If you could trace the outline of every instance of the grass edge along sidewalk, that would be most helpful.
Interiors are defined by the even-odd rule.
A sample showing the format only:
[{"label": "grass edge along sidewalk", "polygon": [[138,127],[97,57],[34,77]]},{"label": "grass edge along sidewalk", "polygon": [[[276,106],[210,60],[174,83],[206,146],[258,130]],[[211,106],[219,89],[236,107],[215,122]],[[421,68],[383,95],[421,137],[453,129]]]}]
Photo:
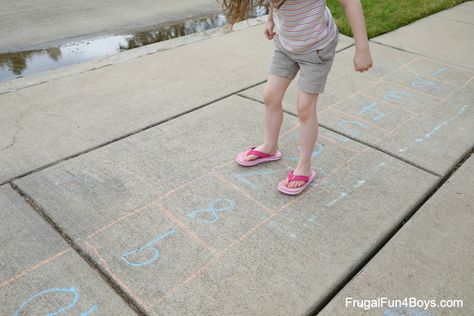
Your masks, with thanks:
[{"label": "grass edge along sidewalk", "polygon": [[[368,37],[371,38],[394,30],[428,16],[450,8],[471,0],[361,0],[366,22]],[[348,36],[352,37],[351,28],[344,13],[344,9],[339,5],[338,0],[328,0],[327,4],[341,33]]]}]

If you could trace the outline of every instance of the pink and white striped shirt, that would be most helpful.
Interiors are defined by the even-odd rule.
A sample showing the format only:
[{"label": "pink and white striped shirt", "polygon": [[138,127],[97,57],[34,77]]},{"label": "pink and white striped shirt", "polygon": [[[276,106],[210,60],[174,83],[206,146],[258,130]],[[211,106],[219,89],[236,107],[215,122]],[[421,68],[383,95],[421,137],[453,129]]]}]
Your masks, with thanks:
[{"label": "pink and white striped shirt", "polygon": [[321,49],[327,46],[337,35],[338,31],[329,9],[326,5],[326,0],[288,0],[278,9],[273,7],[273,19],[275,24],[275,28],[281,43],[284,48],[293,53],[305,53]]}]

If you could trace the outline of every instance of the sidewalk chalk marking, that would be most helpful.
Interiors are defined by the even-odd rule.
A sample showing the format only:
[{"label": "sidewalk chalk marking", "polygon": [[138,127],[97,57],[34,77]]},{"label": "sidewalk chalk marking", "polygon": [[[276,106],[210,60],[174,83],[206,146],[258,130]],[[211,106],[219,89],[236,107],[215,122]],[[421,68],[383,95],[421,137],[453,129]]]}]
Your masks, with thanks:
[{"label": "sidewalk chalk marking", "polygon": [[80,316],[88,316],[97,311],[98,309],[98,305],[94,305],[89,308],[89,309],[82,313],[81,314]]},{"label": "sidewalk chalk marking", "polygon": [[375,108],[377,104],[377,102],[372,102],[363,106],[363,108],[356,114],[360,115],[366,113],[373,113],[378,114],[374,117],[372,117],[372,119],[373,121],[377,121],[381,119],[381,118],[385,116],[385,112],[378,110]]},{"label": "sidewalk chalk marking", "polygon": [[[409,92],[394,89],[393,87],[392,89],[387,92],[383,97],[384,101],[388,102],[392,102],[401,103],[404,98],[404,97],[408,97],[413,98],[415,95]],[[417,102],[416,99],[415,102]]]},{"label": "sidewalk chalk marking", "polygon": [[433,81],[425,79],[421,77],[418,77],[415,81],[411,82],[411,86],[415,88],[422,88],[434,86],[432,87],[438,87]]},{"label": "sidewalk chalk marking", "polygon": [[90,248],[92,251],[97,257],[100,262],[98,264],[102,264],[105,269],[116,282],[127,291],[130,296],[139,303],[146,309],[149,309],[149,305],[144,302],[125,282],[118,277],[110,267],[106,260],[104,259],[97,248],[88,241],[86,240],[85,242],[86,246]]},{"label": "sidewalk chalk marking", "polygon": [[[219,220],[219,216],[218,212],[226,212],[231,211],[235,209],[236,205],[235,201],[225,198],[219,198],[214,200],[209,203],[207,208],[199,209],[195,209],[186,215],[191,218],[207,224],[213,223]],[[212,219],[201,219],[199,216],[204,213],[208,213],[213,215]],[[220,202],[224,202],[229,205],[225,207],[216,208],[215,205]]]},{"label": "sidewalk chalk marking", "polygon": [[[33,294],[27,299],[23,301],[18,309],[14,312],[13,316],[19,316],[22,311],[29,305],[38,298],[47,295],[51,293],[72,294],[72,301],[68,304],[64,306],[53,312],[50,312],[46,315],[50,316],[54,316],[66,313],[66,311],[70,310],[76,306],[80,298],[79,293],[76,288],[49,288],[51,289],[46,289]],[[98,309],[98,305],[93,305],[86,311],[80,314],[82,316],[87,316]]]},{"label": "sidewalk chalk marking", "polygon": [[[324,144],[318,143],[316,145],[316,149],[312,152],[311,157],[312,158],[316,158],[320,156],[323,152],[323,150]],[[290,160],[295,161],[299,160],[299,157],[290,157],[286,159]],[[297,146],[297,149],[300,150],[300,146]]]},{"label": "sidewalk chalk marking", "polygon": [[369,129],[370,128],[366,125],[360,122],[351,120],[339,120],[338,124],[339,128],[340,128],[349,132],[353,138],[357,137],[360,133],[360,132],[361,131],[350,128],[346,128],[346,125],[349,124],[356,125],[361,127],[365,129]]},{"label": "sidewalk chalk marking", "polygon": [[436,77],[441,73],[447,70],[449,68],[442,66],[444,67],[442,67],[433,73],[432,74],[433,77]]},{"label": "sidewalk chalk marking", "polygon": [[255,183],[255,182],[249,180],[248,177],[250,177],[260,175],[264,175],[273,174],[276,172],[272,170],[260,170],[262,171],[251,172],[247,172],[235,174],[234,177],[240,182],[248,186],[252,189],[257,189],[258,187]]},{"label": "sidewalk chalk marking", "polygon": [[269,223],[268,221],[267,226],[272,227],[284,234],[290,238],[294,240],[298,239],[298,235],[295,233],[293,228],[289,226],[278,222],[274,220],[269,220]]},{"label": "sidewalk chalk marking", "polygon": [[399,149],[398,151],[402,153],[405,152],[412,147],[430,138],[436,133],[444,127],[446,126],[454,120],[458,118],[462,115],[463,115],[465,111],[469,106],[470,105],[463,105],[457,113],[449,118],[442,121],[431,129],[431,130],[420,137],[418,137],[411,143],[406,146]]},{"label": "sidewalk chalk marking", "polygon": [[[156,261],[160,257],[160,253],[159,249],[155,248],[154,245],[163,239],[167,238],[172,235],[176,235],[176,230],[172,229],[165,233],[160,235],[145,245],[136,249],[123,253],[122,258],[128,265],[135,267],[140,267],[148,265]],[[128,257],[136,254],[145,250],[151,251],[153,253],[152,257],[147,260],[143,262],[133,262],[128,259]]]},{"label": "sidewalk chalk marking", "polygon": [[71,251],[71,249],[67,249],[65,250],[60,252],[46,259],[41,261],[26,269],[20,272],[14,276],[0,283],[0,288],[1,288],[15,282],[22,277],[31,272],[46,264],[51,261],[56,259]]},{"label": "sidewalk chalk marking", "polygon": [[[363,178],[364,179],[357,180],[355,184],[353,184],[353,190],[349,192],[341,191],[338,196],[325,204],[322,208],[317,210],[310,216],[307,219],[309,222],[314,223],[317,217],[324,211],[328,208],[329,208],[335,205],[346,198],[347,197],[353,192],[364,185],[367,181],[367,179]],[[368,179],[371,179],[380,169],[381,168],[385,166],[385,162],[381,162],[374,168],[373,172],[369,175]]]}]

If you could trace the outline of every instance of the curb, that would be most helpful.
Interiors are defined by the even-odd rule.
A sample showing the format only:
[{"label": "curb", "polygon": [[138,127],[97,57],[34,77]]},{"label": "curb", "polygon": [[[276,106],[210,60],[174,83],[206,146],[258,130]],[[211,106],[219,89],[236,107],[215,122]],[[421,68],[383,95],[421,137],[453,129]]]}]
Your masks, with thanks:
[{"label": "curb", "polygon": [[229,30],[224,27],[215,28],[204,31],[144,46],[96,59],[52,69],[44,72],[0,83],[0,95],[13,92],[37,85],[75,75],[89,71],[113,65],[141,57],[184,46],[212,38],[224,35],[228,33],[239,31],[265,23],[267,16],[262,16],[255,18],[246,20],[235,24],[232,30]]}]

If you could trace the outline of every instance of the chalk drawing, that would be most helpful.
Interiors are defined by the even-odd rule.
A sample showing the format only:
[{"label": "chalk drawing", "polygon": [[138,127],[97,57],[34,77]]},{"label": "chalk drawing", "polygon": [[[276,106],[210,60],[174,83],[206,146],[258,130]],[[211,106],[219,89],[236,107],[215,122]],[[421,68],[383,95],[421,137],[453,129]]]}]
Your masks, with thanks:
[{"label": "chalk drawing", "polygon": [[332,206],[338,202],[346,197],[347,197],[348,193],[346,192],[340,192],[340,195],[336,198],[332,200],[326,204],[324,205],[328,207]]},{"label": "chalk drawing", "polygon": [[436,133],[451,122],[461,116],[469,106],[470,105],[463,105],[456,114],[451,117],[448,119],[444,120],[432,128],[431,130],[420,137],[418,137],[410,144],[404,147],[399,149],[399,152],[406,152],[407,150],[415,145],[420,143],[430,138]]},{"label": "chalk drawing", "polygon": [[411,83],[411,86],[415,88],[418,88],[433,87],[437,85],[432,81],[418,77],[416,80]]},{"label": "chalk drawing", "polygon": [[297,234],[293,231],[293,228],[287,225],[285,225],[273,220],[269,220],[268,225],[267,223],[268,226],[276,228],[276,229],[284,234],[294,240],[298,239],[298,238]]},{"label": "chalk drawing", "polygon": [[354,184],[354,188],[357,188],[363,185],[366,181],[365,179],[361,179],[363,180],[358,180],[356,184]]},{"label": "chalk drawing", "polygon": [[[156,247],[155,249],[155,244],[161,240],[162,240],[176,234],[176,230],[172,229],[165,233],[160,235],[145,245],[136,249],[129,251],[125,252],[122,256],[122,260],[123,260],[129,265],[135,267],[140,267],[148,265],[156,261],[160,256],[160,252]],[[149,259],[141,262],[134,262],[129,260],[128,257],[136,255],[141,252],[147,252],[153,255]]]},{"label": "chalk drawing", "polygon": [[364,106],[358,113],[359,115],[365,113],[369,113],[376,114],[375,117],[372,118],[373,121],[377,121],[381,119],[381,118],[385,116],[385,113],[381,111],[376,109],[377,102],[372,102],[365,105]]},{"label": "chalk drawing", "polygon": [[[76,288],[49,288],[51,289],[46,289],[38,292],[32,295],[27,299],[21,303],[20,307],[13,313],[13,316],[19,316],[22,311],[34,301],[40,297],[53,293],[67,294],[72,295],[72,299],[70,303],[64,306],[53,312],[48,312],[47,316],[53,316],[62,314],[76,306],[80,298],[79,293]],[[85,312],[81,313],[81,316],[87,316],[98,309],[98,305],[94,305]]]},{"label": "chalk drawing", "polygon": [[369,129],[369,127],[361,122],[349,120],[340,120],[338,123],[338,125],[341,129],[349,131],[352,137],[356,137],[361,133],[357,130],[355,130],[351,128],[346,128],[346,125],[349,124],[356,125],[361,127],[365,129]]},{"label": "chalk drawing", "polygon": [[435,314],[430,311],[418,308],[390,308],[384,310],[383,316],[435,316]]},{"label": "chalk drawing", "polygon": [[[311,158],[315,158],[321,156],[321,155],[323,151],[324,144],[318,144],[320,143],[316,144],[315,149],[312,153],[311,156]],[[299,157],[289,157],[288,160],[296,161],[299,160]],[[297,146],[298,150],[300,150],[300,146]]]},{"label": "chalk drawing", "polygon": [[[209,203],[207,208],[199,209],[194,210],[186,215],[191,218],[207,224],[213,223],[219,220],[219,216],[218,212],[227,212],[235,209],[236,205],[235,201],[225,198],[219,198],[214,200]],[[206,213],[212,215],[212,219],[201,219],[201,215]],[[225,202],[228,206],[224,207],[216,208],[216,205],[221,202]]]},{"label": "chalk drawing", "polygon": [[93,312],[97,311],[98,307],[97,305],[94,305],[89,308],[89,309],[79,315],[82,316],[88,316],[92,314]]},{"label": "chalk drawing", "polygon": [[411,93],[406,91],[396,90],[388,90],[390,91],[386,93],[383,98],[385,102],[392,102],[401,103],[404,97],[414,98],[414,94]]},{"label": "chalk drawing", "polygon": [[276,172],[272,170],[260,170],[262,171],[251,172],[247,172],[236,174],[235,173],[235,177],[238,181],[243,183],[250,187],[252,189],[257,189],[257,185],[253,182],[248,179],[248,177],[250,177],[260,175],[264,175],[273,174]]},{"label": "chalk drawing", "polygon": [[447,70],[449,68],[445,67],[441,67],[439,70],[435,71],[432,75],[434,77],[436,77],[441,73]]},{"label": "chalk drawing", "polygon": [[[322,212],[338,203],[348,197],[350,192],[341,191],[337,197],[328,202],[320,209],[319,209],[306,219],[310,222],[314,223],[316,219]],[[359,179],[353,186],[353,191],[363,186],[367,181],[367,179]],[[372,178],[379,169],[385,166],[385,162],[380,162],[374,169],[374,170],[370,176],[369,174],[369,179]]]},{"label": "chalk drawing", "polygon": [[336,138],[344,142],[348,142],[349,140],[349,138],[345,136],[341,135],[336,135]]}]

